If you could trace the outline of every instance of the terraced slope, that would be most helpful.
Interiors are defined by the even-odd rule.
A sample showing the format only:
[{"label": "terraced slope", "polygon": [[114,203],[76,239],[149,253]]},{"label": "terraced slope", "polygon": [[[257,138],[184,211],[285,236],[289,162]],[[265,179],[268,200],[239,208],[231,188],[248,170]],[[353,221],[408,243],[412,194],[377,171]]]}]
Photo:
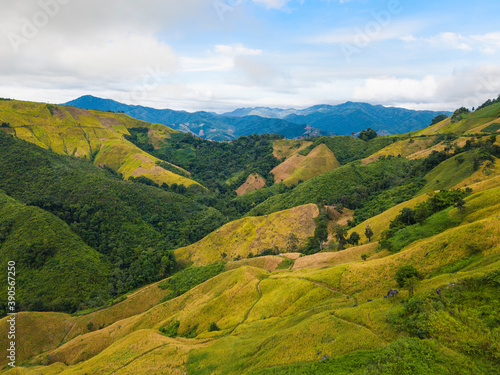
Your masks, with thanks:
[{"label": "terraced slope", "polygon": [[163,125],[153,124],[134,119],[126,115],[97,111],[90,111],[68,106],[15,101],[0,101],[0,123],[5,123],[10,125],[1,129],[22,139],[60,154],[89,158],[93,160],[96,165],[105,165],[122,174],[125,178],[143,176],[152,180],[161,185],[163,183],[189,186],[197,183],[191,179],[181,176],[163,168],[155,163],[160,160],[140,149],[125,139],[124,135],[130,135],[128,128],[148,128],[151,138],[159,140],[168,139],[175,131]]}]

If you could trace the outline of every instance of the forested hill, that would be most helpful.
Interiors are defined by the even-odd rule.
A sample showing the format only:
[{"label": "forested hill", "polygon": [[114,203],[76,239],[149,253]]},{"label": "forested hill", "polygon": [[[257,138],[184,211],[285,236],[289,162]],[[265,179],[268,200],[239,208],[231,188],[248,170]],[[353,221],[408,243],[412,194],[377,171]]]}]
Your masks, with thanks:
[{"label": "forested hill", "polygon": [[[29,211],[42,218],[33,222],[31,230],[20,230],[14,218],[2,214],[0,228],[1,264],[6,264],[12,254],[32,277],[30,283],[31,287],[21,288],[19,299],[25,309],[40,308],[39,301],[43,301],[42,309],[52,309],[75,310],[82,302],[100,304],[108,299],[148,282],[154,281],[172,272],[175,265],[170,250],[195,242],[220,226],[225,222],[219,211],[199,204],[184,196],[147,185],[125,181],[111,169],[94,166],[88,160],[57,154],[11,136],[0,130],[0,189],[20,204],[16,205],[13,200],[5,201],[22,212]],[[93,260],[85,266],[95,267],[93,283],[99,283],[102,287],[85,292],[75,290],[80,283],[67,286],[66,272],[57,272],[57,267],[50,270],[58,261],[79,275],[79,265],[66,257],[74,257],[79,251],[82,262],[88,257]],[[70,290],[47,293],[51,288],[64,288]],[[43,235],[44,230],[50,231],[54,236]],[[27,209],[22,204],[42,210]],[[94,302],[85,299],[93,297]],[[97,258],[95,251],[102,255]],[[68,246],[73,250],[65,251]]]},{"label": "forested hill", "polygon": [[243,108],[220,115],[207,112],[196,112],[192,113],[167,109],[157,109],[133,105],[128,105],[107,99],[103,99],[87,95],[66,103],[79,108],[123,112],[131,116],[145,121],[164,124],[180,131],[189,131],[203,138],[214,140],[229,140],[253,134],[281,134],[288,138],[295,138],[305,136],[329,135],[333,134],[342,135],[357,133],[366,128],[372,128],[382,134],[398,134],[422,129],[430,124],[433,118],[441,114],[451,115],[449,112],[419,111],[359,103],[348,102],[337,106],[325,105],[320,105],[301,110],[290,109],[286,110],[266,108]]},{"label": "forested hill", "polygon": [[202,138],[219,141],[229,141],[241,136],[256,134],[279,134],[289,138],[293,138],[306,136],[329,135],[330,133],[306,124],[299,124],[276,118],[265,118],[258,116],[245,116],[239,117],[219,115],[215,113],[201,111],[192,113],[184,111],[178,111],[167,109],[158,109],[135,105],[128,105],[111,100],[98,98],[91,96],[83,96],[65,104],[84,109],[93,109],[105,111],[123,112],[135,118],[154,123],[164,124],[179,131],[190,132]]}]

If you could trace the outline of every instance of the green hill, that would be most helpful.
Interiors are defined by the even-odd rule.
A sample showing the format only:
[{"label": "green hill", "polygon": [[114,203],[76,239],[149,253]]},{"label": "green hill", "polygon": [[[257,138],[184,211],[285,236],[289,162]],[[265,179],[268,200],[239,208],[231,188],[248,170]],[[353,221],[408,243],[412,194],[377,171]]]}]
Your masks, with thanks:
[{"label": "green hill", "polygon": [[[109,265],[99,253],[85,244],[62,220],[39,208],[27,206],[9,197],[0,190],[0,265],[6,270],[8,262],[13,260],[16,264],[16,281],[17,287],[16,300],[20,307],[25,308],[74,311],[78,308],[79,304],[97,295],[106,287],[110,271]],[[0,295],[1,301],[7,301],[7,288],[2,288]],[[6,306],[2,305],[2,310],[6,310]]]},{"label": "green hill", "polygon": [[[173,259],[170,251],[175,248],[195,242],[221,225],[225,220],[217,210],[203,206],[186,197],[146,185],[124,181],[110,170],[97,167],[83,159],[55,154],[50,151],[15,138],[0,131],[0,186],[9,196],[25,204],[38,207],[60,218],[89,246],[97,250],[112,267],[109,288],[98,288],[103,297],[119,294],[146,283],[154,281],[173,270]],[[53,282],[59,282],[58,273],[52,274]],[[60,238],[61,244],[66,240]]]},{"label": "green hill", "polygon": [[0,123],[7,124],[3,130],[19,138],[60,154],[87,158],[92,160],[95,165],[106,165],[121,174],[126,178],[143,176],[151,179],[159,184],[165,183],[189,186],[197,183],[190,179],[157,165],[158,159],[141,150],[127,140],[126,136],[130,135],[129,129],[138,128],[146,128],[153,139],[159,140],[169,138],[175,131],[163,125],[153,124],[134,119],[126,115],[107,112],[85,110],[69,106],[55,105],[16,101],[0,101]]},{"label": "green hill", "polygon": [[[182,167],[209,189],[185,188],[157,187],[148,180],[125,181],[111,168],[98,168],[87,160],[55,153],[0,132],[0,249],[3,265],[12,256],[18,257],[20,298],[33,295],[57,305],[57,297],[78,300],[88,310],[70,314],[24,311],[19,314],[18,368],[9,370],[6,357],[0,359],[0,366],[8,375],[125,374],[315,374],[497,374],[500,366],[500,175],[500,148],[492,124],[498,122],[498,103],[491,103],[471,114],[462,109],[449,118],[417,134],[375,138],[368,142],[352,137],[324,137],[307,140],[285,140],[277,136],[248,136],[229,143],[217,143],[175,133],[168,138],[158,137],[144,127],[129,128],[129,141],[164,161]],[[314,149],[322,155],[334,154],[340,166],[293,186],[275,182],[269,172],[286,158],[315,156]],[[235,191],[252,173],[263,177],[266,187],[237,197]],[[94,286],[102,295],[93,295],[89,286],[77,289],[82,281]],[[3,317],[0,326],[6,332],[10,323]],[[68,265],[62,274],[58,269],[61,264]],[[103,278],[91,278],[97,270]]]}]

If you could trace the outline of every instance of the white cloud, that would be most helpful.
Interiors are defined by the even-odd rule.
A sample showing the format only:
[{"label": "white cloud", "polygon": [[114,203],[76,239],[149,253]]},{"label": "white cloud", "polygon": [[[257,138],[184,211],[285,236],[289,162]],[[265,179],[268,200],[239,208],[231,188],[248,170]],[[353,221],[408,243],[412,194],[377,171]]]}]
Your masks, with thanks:
[{"label": "white cloud", "polygon": [[474,68],[458,71],[450,75],[438,76],[429,75],[419,79],[399,78],[391,76],[372,77],[365,80],[365,84],[355,87],[351,99],[362,101],[375,102],[387,105],[407,105],[411,102],[413,107],[432,106],[450,110],[457,108],[464,105],[468,107],[476,107],[489,98],[497,97],[500,92],[500,65],[483,65]]},{"label": "white cloud", "polygon": [[253,0],[253,2],[264,5],[267,9],[280,9],[287,5],[287,3],[291,0]]},{"label": "white cloud", "polygon": [[400,39],[408,43],[409,46],[430,46],[434,48],[445,49],[451,49],[460,50],[466,52],[478,51],[482,54],[487,56],[495,54],[496,52],[500,50],[500,32],[496,32],[476,35],[463,35],[459,33],[449,32],[443,32],[436,35],[428,37],[416,37],[411,34],[403,36]]}]

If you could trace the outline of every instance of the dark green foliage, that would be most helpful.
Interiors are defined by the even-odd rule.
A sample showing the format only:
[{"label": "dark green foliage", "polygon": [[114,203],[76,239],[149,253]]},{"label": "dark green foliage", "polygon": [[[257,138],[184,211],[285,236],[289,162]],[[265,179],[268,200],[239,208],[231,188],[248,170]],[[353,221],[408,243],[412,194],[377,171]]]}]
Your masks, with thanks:
[{"label": "dark green foliage", "polygon": [[425,174],[426,170],[422,161],[413,161],[402,158],[391,158],[364,165],[360,165],[353,163],[343,166],[304,182],[296,187],[291,191],[271,197],[251,210],[248,214],[256,216],[267,214],[305,204],[324,201],[331,205],[340,203],[345,207],[356,210],[362,208],[386,190],[411,184]]},{"label": "dark green foliage", "polygon": [[297,237],[294,233],[290,233],[287,243],[286,247],[286,251],[289,252],[296,252],[298,249],[299,241]]},{"label": "dark green foliage", "polygon": [[470,110],[464,107],[461,107],[454,112],[451,118],[451,123],[455,123],[458,122],[467,116],[470,112]]},{"label": "dark green foliage", "polygon": [[56,107],[54,105],[48,104],[46,106],[48,110],[53,117],[54,114],[54,110]]},{"label": "dark green foliage", "polygon": [[177,334],[180,323],[179,321],[171,321],[167,323],[166,323],[159,329],[161,333],[168,337],[173,337],[171,338],[177,337]]},{"label": "dark green foliage", "polygon": [[482,130],[480,131],[488,133],[493,133],[497,132],[500,128],[500,123],[494,123],[490,125]]},{"label": "dark green foliage", "polygon": [[[225,220],[217,210],[203,206],[185,197],[150,186],[123,181],[105,170],[91,165],[88,161],[54,154],[48,151],[0,132],[0,188],[16,199],[29,205],[40,207],[65,221],[84,242],[104,255],[104,259],[112,265],[111,282],[108,289],[100,288],[111,296],[118,295],[144,284],[158,280],[171,272],[173,259],[170,250],[193,243],[223,224]],[[28,250],[25,255],[31,258],[39,267],[52,250],[47,246],[45,253],[33,257]],[[160,265],[164,256],[169,260],[168,265]]]},{"label": "dark green foliage", "polygon": [[411,265],[406,265],[408,266],[402,266],[397,269],[395,277],[397,282],[400,287],[405,287],[407,286],[410,279],[415,278],[421,278],[421,277],[418,271],[415,267]]},{"label": "dark green foliage", "polygon": [[311,255],[317,253],[321,250],[320,247],[320,242],[317,237],[313,236],[308,238],[305,245],[299,250],[302,254],[307,255]]},{"label": "dark green foliage", "polygon": [[11,124],[10,126],[10,123],[6,122],[2,122],[0,126],[2,128],[10,128]]},{"label": "dark green foliage", "polygon": [[367,129],[362,131],[359,133],[358,138],[364,141],[368,141],[377,137],[377,132],[374,130],[370,128]]},{"label": "dark green foliage", "polygon": [[360,235],[356,232],[352,232],[350,236],[349,237],[348,242],[353,245],[358,246],[360,239]]},{"label": "dark green foliage", "polygon": [[348,242],[346,238],[347,234],[347,228],[341,225],[337,224],[333,229],[334,235],[338,242],[338,250],[342,250],[347,243]]},{"label": "dark green foliage", "polygon": [[216,323],[217,322],[212,322],[209,327],[208,331],[211,332],[216,331],[220,331],[220,329]]},{"label": "dark green foliage", "polygon": [[327,221],[325,220],[319,220],[317,224],[314,232],[314,236],[321,242],[325,242],[328,238],[328,234]]},{"label": "dark green foliage", "polygon": [[444,114],[442,114],[437,116],[432,120],[431,125],[431,126],[436,124],[448,118],[448,116]]},{"label": "dark green foliage", "polygon": [[[25,310],[74,312],[85,302],[102,294],[106,289],[106,285],[109,275],[109,264],[93,249],[88,246],[60,219],[36,207],[29,207],[7,196],[0,189],[0,265],[7,270],[7,262],[16,261],[16,280],[17,284],[16,297],[19,309]],[[7,288],[0,290],[0,301],[6,301]],[[0,311],[2,316],[6,311]]]},{"label": "dark green foliage", "polygon": [[437,193],[433,192],[429,193],[429,199],[425,202],[421,203],[414,209],[404,208],[398,216],[391,222],[388,230],[383,233],[382,239],[380,246],[394,252],[400,251],[403,248],[416,240],[429,237],[440,233],[459,224],[459,220],[451,219],[448,214],[449,210],[442,211],[453,206],[464,208],[465,203],[462,199],[471,193],[467,190],[454,189],[452,190],[443,190]]},{"label": "dark green foliage", "polygon": [[368,239],[369,243],[371,240],[371,238],[374,234],[371,228],[367,226],[365,229],[365,235]]},{"label": "dark green foliage", "polygon": [[196,286],[212,278],[225,271],[226,266],[225,263],[215,263],[210,265],[198,267],[190,267],[183,270],[166,280],[161,282],[158,286],[163,289],[169,289],[170,293],[164,297],[164,301],[180,296]]},{"label": "dark green foliage", "polygon": [[482,109],[492,105],[496,103],[500,103],[500,95],[496,98],[498,99],[489,99],[481,105],[475,109],[478,111]]}]

